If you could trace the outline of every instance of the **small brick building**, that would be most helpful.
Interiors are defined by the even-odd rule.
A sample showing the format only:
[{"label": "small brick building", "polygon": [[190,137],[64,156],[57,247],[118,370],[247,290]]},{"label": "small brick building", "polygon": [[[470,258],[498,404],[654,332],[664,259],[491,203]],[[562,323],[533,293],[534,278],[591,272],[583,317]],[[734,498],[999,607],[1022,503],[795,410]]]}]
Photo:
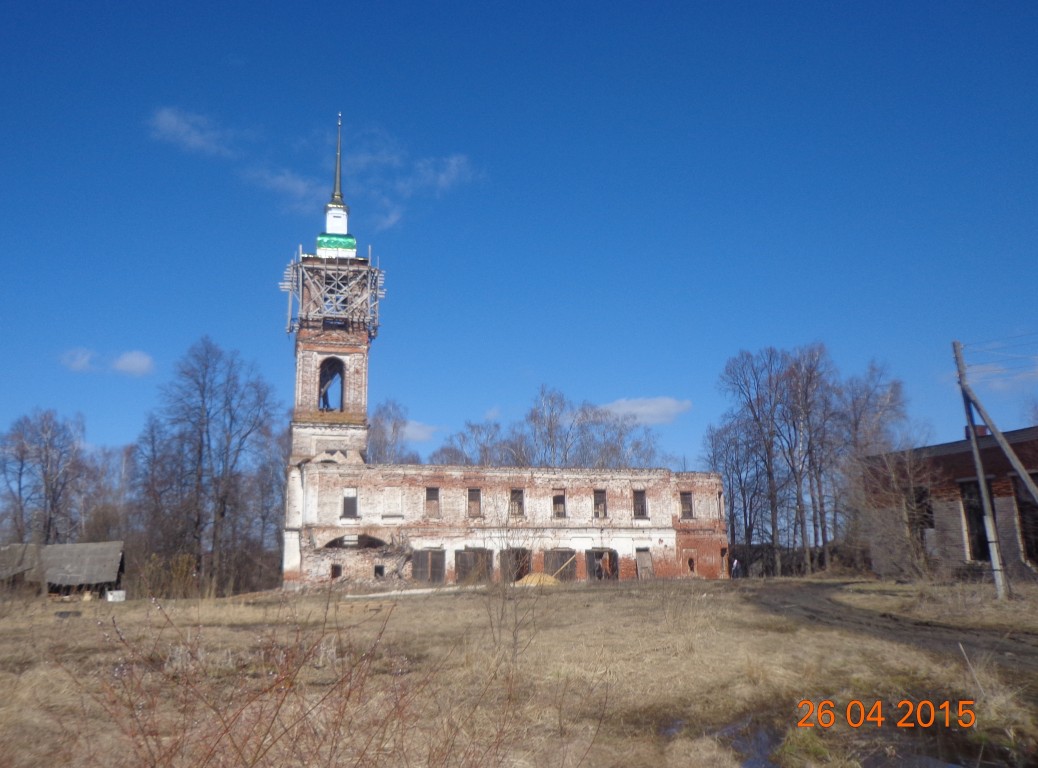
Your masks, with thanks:
[{"label": "small brick building", "polygon": [[348,211],[341,194],[341,154],[337,151],[334,192],[326,210],[326,231],[318,235],[316,254],[302,254],[288,266],[283,284],[298,310],[288,329],[296,332],[296,368],[291,457],[287,476],[284,536],[284,583],[287,588],[338,580],[366,582],[400,578],[432,583],[519,579],[530,573],[546,573],[563,580],[625,579],[651,576],[724,578],[728,573],[728,551],[720,475],[659,469],[610,470],[366,464],[368,352],[378,329],[378,302],[382,295],[383,273],[357,252],[356,241],[348,232]]},{"label": "small brick building", "polygon": [[[874,458],[871,468],[870,488],[873,568],[881,575],[896,576],[903,572],[907,561],[921,558],[932,572],[941,577],[980,575],[990,570],[990,553],[985,529],[978,476],[969,439]],[[1010,577],[1033,579],[1038,573],[1038,506],[992,435],[979,437],[981,460],[991,499],[1003,562]],[[1038,480],[1038,426],[1003,433],[1005,438],[1032,478]]]}]

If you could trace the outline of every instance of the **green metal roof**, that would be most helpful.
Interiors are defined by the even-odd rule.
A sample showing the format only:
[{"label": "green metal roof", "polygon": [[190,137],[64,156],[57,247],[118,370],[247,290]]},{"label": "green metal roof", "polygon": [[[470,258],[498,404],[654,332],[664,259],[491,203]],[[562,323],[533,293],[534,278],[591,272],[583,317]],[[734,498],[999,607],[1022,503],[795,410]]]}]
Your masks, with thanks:
[{"label": "green metal roof", "polygon": [[337,234],[321,233],[317,238],[317,248],[347,249],[356,249],[356,240],[351,234]]}]

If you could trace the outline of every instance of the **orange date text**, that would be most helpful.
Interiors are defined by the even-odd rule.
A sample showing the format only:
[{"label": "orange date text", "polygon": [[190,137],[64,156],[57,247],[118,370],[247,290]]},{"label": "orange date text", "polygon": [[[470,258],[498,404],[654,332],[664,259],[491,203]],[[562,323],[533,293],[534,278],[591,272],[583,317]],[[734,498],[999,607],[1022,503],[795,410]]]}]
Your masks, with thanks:
[{"label": "orange date text", "polygon": [[902,699],[885,712],[882,700],[865,701],[854,699],[843,706],[829,699],[819,700],[803,699],[797,705],[800,716],[796,727],[809,728],[813,727],[830,728],[840,721],[853,728],[880,728],[885,727],[908,728],[949,728],[953,727],[970,728],[976,724],[975,700],[941,701]]}]

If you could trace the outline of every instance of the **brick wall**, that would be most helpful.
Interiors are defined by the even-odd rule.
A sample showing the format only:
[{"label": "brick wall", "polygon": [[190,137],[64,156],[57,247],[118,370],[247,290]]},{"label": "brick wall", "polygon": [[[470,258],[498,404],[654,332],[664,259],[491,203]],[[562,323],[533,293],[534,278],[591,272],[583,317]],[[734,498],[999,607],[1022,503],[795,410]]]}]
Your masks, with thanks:
[{"label": "brick wall", "polygon": [[[503,549],[529,549],[532,571],[542,572],[546,549],[573,549],[578,580],[596,577],[588,569],[588,552],[609,552],[621,579],[638,578],[637,551],[648,552],[655,576],[720,578],[727,576],[727,544],[720,502],[721,479],[712,473],[676,473],[665,470],[607,470],[492,468],[408,465],[367,465],[351,462],[341,454],[319,455],[299,467],[292,499],[299,498],[300,515],[285,520],[296,522],[300,551],[286,554],[286,583],[317,583],[333,577],[362,582],[372,581],[378,565],[388,579],[398,571],[410,577],[410,570],[396,567],[413,550],[443,550],[447,583],[453,579],[457,552],[474,547],[492,552],[494,578],[500,578],[500,554]],[[691,520],[682,520],[681,493],[691,494],[696,516]],[[596,517],[595,491],[605,492],[605,516]],[[636,516],[635,491],[644,495],[644,517]],[[522,490],[522,514],[514,514],[513,492]],[[428,489],[435,489],[435,503],[428,503]],[[688,569],[688,557],[695,556],[695,572]]]}]

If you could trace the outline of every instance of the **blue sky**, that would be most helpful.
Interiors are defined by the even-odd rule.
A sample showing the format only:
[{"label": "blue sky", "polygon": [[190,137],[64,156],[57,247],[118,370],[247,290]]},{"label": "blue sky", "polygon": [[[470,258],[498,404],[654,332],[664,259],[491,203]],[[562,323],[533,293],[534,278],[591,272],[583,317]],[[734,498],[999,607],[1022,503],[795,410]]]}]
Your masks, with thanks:
[{"label": "blue sky", "polygon": [[875,358],[905,383],[911,416],[937,441],[959,439],[963,417],[950,343],[963,340],[978,392],[1002,429],[1024,426],[1027,406],[1038,393],[1038,45],[1038,6],[1033,3],[590,3],[204,3],[20,2],[7,9],[0,49],[0,251],[3,259],[1,429],[36,407],[84,415],[90,444],[119,445],[135,440],[179,357],[203,335],[255,362],[288,407],[293,383],[293,347],[277,282],[299,243],[311,251],[331,189],[336,113],[344,118],[344,191],[361,251],[371,245],[387,276],[381,331],[371,350],[370,402],[393,397],[408,408],[423,456],[468,419],[518,420],[543,382],[596,404],[635,400],[669,452],[697,463],[704,431],[728,407],[716,385],[725,361],[740,350],[824,342],[843,375],[859,373]]}]

